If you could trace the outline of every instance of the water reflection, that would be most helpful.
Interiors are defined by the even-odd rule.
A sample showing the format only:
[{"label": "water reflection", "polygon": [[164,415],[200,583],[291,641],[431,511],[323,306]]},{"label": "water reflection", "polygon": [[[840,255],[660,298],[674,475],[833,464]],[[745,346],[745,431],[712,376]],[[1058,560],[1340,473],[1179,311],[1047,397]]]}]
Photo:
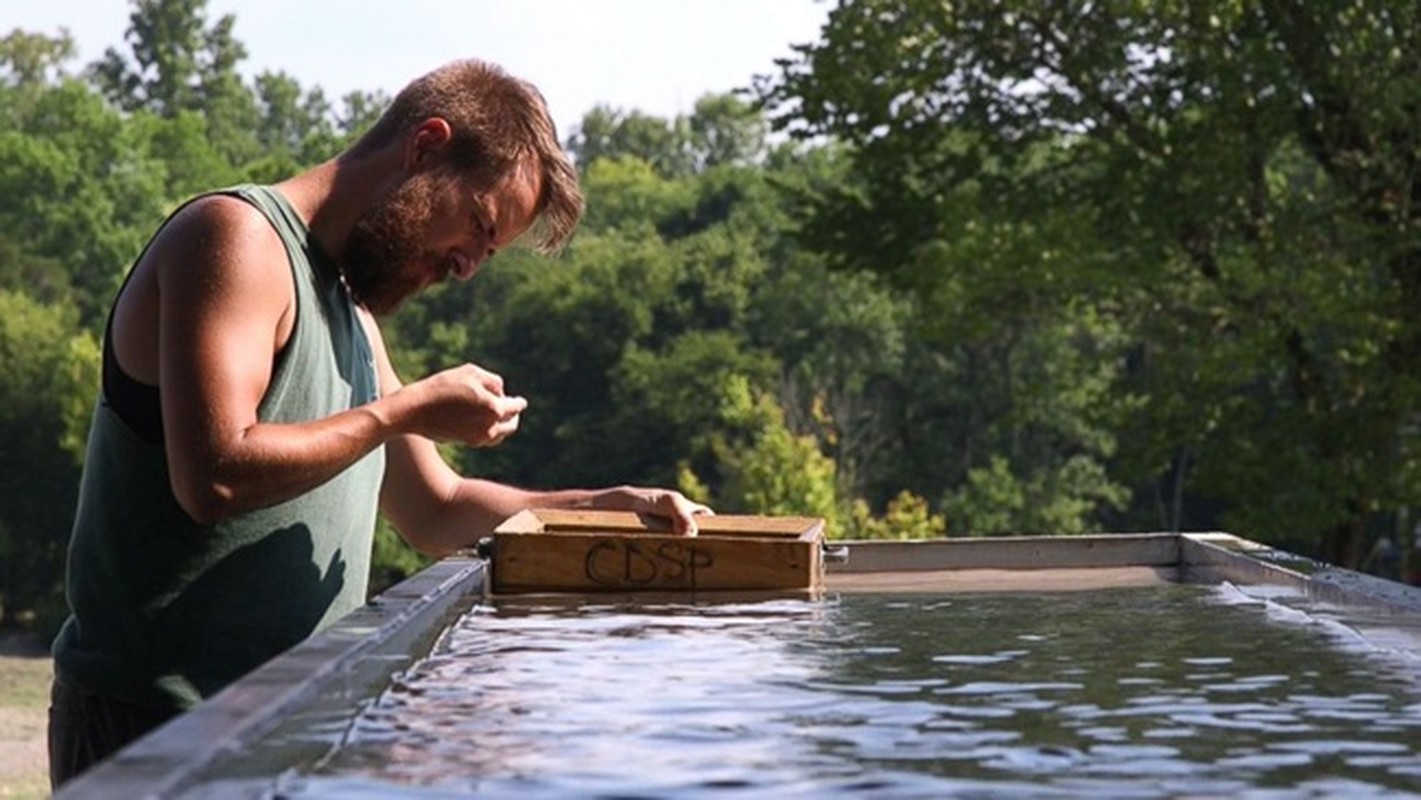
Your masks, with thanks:
[{"label": "water reflection", "polygon": [[[1335,628],[1226,590],[1172,586],[1060,595],[848,595],[823,601],[633,606],[503,600],[474,609],[447,632],[431,656],[404,675],[357,719],[341,748],[309,771],[283,779],[282,796],[430,797],[459,795],[698,797],[736,792],[754,796],[992,797],[1225,795],[1230,796],[1402,796],[1421,791],[1421,698],[1405,680],[1379,681],[1376,655],[1339,645]],[[1392,677],[1417,667],[1386,663]]]}]

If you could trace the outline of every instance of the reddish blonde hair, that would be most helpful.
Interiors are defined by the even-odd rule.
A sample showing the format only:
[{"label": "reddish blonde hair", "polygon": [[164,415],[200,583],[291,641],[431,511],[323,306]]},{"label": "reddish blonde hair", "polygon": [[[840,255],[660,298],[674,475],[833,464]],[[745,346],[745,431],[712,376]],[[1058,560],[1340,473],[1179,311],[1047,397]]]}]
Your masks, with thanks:
[{"label": "reddish blonde hair", "polygon": [[353,148],[352,152],[369,152],[385,146],[418,127],[425,120],[437,117],[448,121],[454,134],[450,152],[451,165],[470,173],[485,187],[525,166],[535,166],[541,178],[538,220],[533,232],[536,249],[547,254],[560,250],[572,235],[583,213],[583,200],[575,167],[561,146],[543,96],[531,83],[514,77],[495,64],[473,59],[452,62],[415,80],[401,90],[387,110]]}]

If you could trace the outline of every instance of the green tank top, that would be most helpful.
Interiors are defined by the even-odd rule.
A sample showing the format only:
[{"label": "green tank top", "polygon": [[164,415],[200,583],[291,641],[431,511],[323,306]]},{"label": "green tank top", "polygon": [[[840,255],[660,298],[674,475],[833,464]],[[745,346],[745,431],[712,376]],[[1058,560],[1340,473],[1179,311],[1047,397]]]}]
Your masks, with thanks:
[{"label": "green tank top", "polygon": [[[72,612],[54,644],[56,668],[66,679],[92,691],[147,704],[187,709],[365,602],[384,451],[380,448],[313,491],[277,505],[237,515],[213,525],[198,524],[185,513],[172,493],[164,448],[144,442],[108,407],[101,391],[92,422],[68,557],[66,592]],[[266,187],[241,186],[221,192],[247,200],[267,217],[285,245],[295,285],[297,315],[291,338],[278,358],[258,415],[263,422],[307,422],[369,402],[379,395],[372,351],[334,263],[320,250],[303,221],[281,195]]]}]

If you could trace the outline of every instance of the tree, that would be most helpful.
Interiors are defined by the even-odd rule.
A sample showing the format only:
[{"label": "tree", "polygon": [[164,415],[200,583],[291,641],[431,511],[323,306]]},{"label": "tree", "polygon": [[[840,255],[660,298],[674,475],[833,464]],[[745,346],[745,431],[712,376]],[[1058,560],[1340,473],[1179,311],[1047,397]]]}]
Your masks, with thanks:
[{"label": "tree", "polygon": [[128,55],[113,47],[106,49],[104,57],[90,67],[90,75],[112,103],[127,111],[146,109],[167,117],[184,110],[201,110],[214,96],[225,93],[224,80],[234,76],[237,64],[246,57],[245,47],[232,36],[235,16],[225,15],[209,28],[205,14],[207,0],[131,0],[134,7],[125,37],[130,50]]},{"label": "tree", "polygon": [[683,466],[707,477],[709,490],[720,496],[717,470],[727,454],[715,445],[715,434],[729,427],[742,428],[740,417],[727,417],[725,387],[738,382],[750,386],[772,386],[779,365],[767,352],[749,348],[744,340],[729,330],[688,330],[657,351],[636,347],[627,352],[616,369],[612,386],[612,415],[600,429],[582,425],[577,432],[589,442],[590,448],[612,453],[618,441],[636,443],[632,450],[638,457],[623,468],[639,482],[655,485],[674,485]]},{"label": "tree", "polygon": [[869,497],[876,506],[901,491],[901,475],[894,475],[893,461],[903,451],[895,445],[896,412],[905,388],[911,303],[870,274],[827,270],[821,260],[800,257],[793,269],[779,269],[766,276],[756,292],[748,315],[752,341],[772,352],[784,367],[778,382],[780,401],[792,429],[822,433],[821,447],[836,461],[837,492],[844,497]]},{"label": "tree", "polygon": [[732,94],[707,94],[696,101],[693,112],[686,120],[691,148],[700,171],[726,165],[744,166],[757,164],[766,154],[768,125],[762,113],[751,104]]},{"label": "tree", "polygon": [[832,12],[822,41],[805,47],[758,90],[782,130],[850,142],[862,182],[822,198],[823,227],[850,264],[876,267],[931,297],[952,286],[988,280],[1005,261],[996,257],[971,270],[943,271],[952,261],[921,261],[924,246],[954,247],[953,199],[971,185],[996,220],[1064,234],[1022,265],[1021,295],[1050,309],[1093,309],[1124,327],[1133,354],[1113,395],[1141,398],[1130,451],[1115,464],[1138,486],[1165,479],[1227,503],[1224,519],[1266,539],[1310,530],[1315,550],[1336,563],[1356,563],[1362,532],[1370,516],[1416,504],[1414,424],[1421,330],[1414,318],[1421,253],[1416,104],[1408,101],[1421,86],[1416,6],[1389,1],[1204,5],[1171,2],[1109,3],[1092,11],[1026,2],[941,4],[918,0],[847,0]]},{"label": "tree", "polygon": [[99,350],[96,340],[87,333],[74,333],[76,322],[72,311],[56,306],[44,306],[19,291],[0,290],[0,374],[6,377],[0,384],[0,478],[7,488],[0,509],[0,621],[18,611],[32,609],[56,598],[74,505],[92,393],[98,381]]},{"label": "tree", "polygon": [[234,37],[235,16],[228,14],[209,27],[206,17],[207,0],[131,0],[134,10],[125,37],[130,51],[126,54],[113,46],[107,49],[103,57],[88,68],[89,78],[116,107],[129,112],[144,110],[168,119],[185,112],[199,112],[207,123],[209,137],[229,160],[239,164],[256,156],[257,148],[252,131],[257,128],[257,111],[252,97],[236,70],[246,55],[245,47]]},{"label": "tree", "polygon": [[668,120],[638,111],[626,111],[599,104],[586,114],[579,125],[568,138],[567,146],[579,164],[586,168],[601,159],[634,157],[650,165],[662,177],[672,178],[685,176],[693,170],[694,162],[687,150],[688,138],[684,120]]},{"label": "tree", "polygon": [[746,166],[758,163],[766,151],[767,123],[759,110],[733,94],[708,94],[698,99],[691,114],[665,119],[634,110],[630,111],[599,105],[587,113],[568,138],[568,147],[584,170],[602,159],[636,158],[649,165],[661,178],[681,178],[720,166]]},{"label": "tree", "polygon": [[[811,435],[797,435],[786,427],[782,410],[770,395],[755,391],[743,376],[734,376],[723,385],[720,397],[724,431],[713,435],[712,446],[719,457],[721,489],[713,493],[717,502],[729,510],[772,515],[803,515],[824,517],[831,531],[839,531],[839,502],[835,491],[834,462],[819,450],[816,438]],[[700,485],[700,480],[688,481],[688,489]]]},{"label": "tree", "polygon": [[0,40],[0,65],[3,85],[13,88],[34,87],[50,85],[56,82],[64,75],[63,64],[76,56],[75,44],[67,29],[61,28],[59,35],[55,37],[16,29]]},{"label": "tree", "polygon": [[391,98],[381,91],[367,92],[353,90],[341,98],[342,110],[338,115],[336,121],[338,129],[346,141],[352,141],[360,136],[374,124],[391,102]]},{"label": "tree", "polygon": [[138,252],[151,225],[161,218],[164,201],[162,164],[153,158],[138,126],[129,125],[83,84],[70,80],[35,94],[29,111],[17,126],[0,131],[0,233],[32,255],[47,258],[65,270],[84,323],[94,324],[116,290],[124,270]]}]

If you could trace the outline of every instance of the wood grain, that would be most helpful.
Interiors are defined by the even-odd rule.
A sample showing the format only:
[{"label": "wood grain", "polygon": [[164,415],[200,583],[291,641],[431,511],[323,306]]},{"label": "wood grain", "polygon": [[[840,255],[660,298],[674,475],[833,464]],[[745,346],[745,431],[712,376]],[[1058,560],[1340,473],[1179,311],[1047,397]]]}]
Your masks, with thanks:
[{"label": "wood grain", "polygon": [[688,537],[667,533],[668,525],[657,518],[626,512],[579,510],[536,510],[523,512],[501,525],[495,533],[492,554],[492,592],[499,594],[544,591],[576,591],[589,592],[817,589],[823,582],[822,540],[824,525],[822,518],[721,515],[699,519],[700,536]]}]

